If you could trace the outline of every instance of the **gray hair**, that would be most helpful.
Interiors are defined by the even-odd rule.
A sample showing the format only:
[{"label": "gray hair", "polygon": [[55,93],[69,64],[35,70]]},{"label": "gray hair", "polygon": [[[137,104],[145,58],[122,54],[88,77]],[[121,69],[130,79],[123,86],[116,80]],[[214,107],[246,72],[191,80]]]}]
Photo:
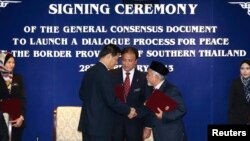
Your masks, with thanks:
[{"label": "gray hair", "polygon": [[157,75],[160,80],[164,80],[166,78],[164,76],[153,70],[152,70],[154,75],[155,75],[156,77]]}]

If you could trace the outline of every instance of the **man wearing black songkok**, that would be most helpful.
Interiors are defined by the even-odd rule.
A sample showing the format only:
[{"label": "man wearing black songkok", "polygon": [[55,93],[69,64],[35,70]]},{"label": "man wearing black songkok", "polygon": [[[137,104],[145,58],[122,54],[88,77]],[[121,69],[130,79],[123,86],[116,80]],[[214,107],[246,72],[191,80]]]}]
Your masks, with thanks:
[{"label": "man wearing black songkok", "polygon": [[148,118],[147,122],[150,122],[151,127],[145,127],[144,130],[144,138],[148,138],[150,135],[152,130],[153,134],[154,141],[186,141],[186,135],[182,118],[183,118],[186,112],[186,109],[181,95],[179,89],[178,91],[177,87],[170,83],[165,79],[165,77],[169,72],[168,68],[164,67],[166,66],[160,62],[156,61],[152,61],[151,65],[149,67],[147,75],[147,81],[149,86],[153,86],[154,89],[157,89],[172,99],[177,102],[177,107],[172,111],[167,111],[167,105],[164,111],[157,107],[158,113],[152,113]]}]

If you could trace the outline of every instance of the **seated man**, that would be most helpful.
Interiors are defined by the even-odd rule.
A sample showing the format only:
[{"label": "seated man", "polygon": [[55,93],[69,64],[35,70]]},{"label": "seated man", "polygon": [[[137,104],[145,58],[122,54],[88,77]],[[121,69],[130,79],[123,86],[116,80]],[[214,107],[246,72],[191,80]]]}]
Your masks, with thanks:
[{"label": "seated man", "polygon": [[0,141],[8,141],[9,137],[8,134],[8,130],[4,117],[2,112],[0,112]]}]

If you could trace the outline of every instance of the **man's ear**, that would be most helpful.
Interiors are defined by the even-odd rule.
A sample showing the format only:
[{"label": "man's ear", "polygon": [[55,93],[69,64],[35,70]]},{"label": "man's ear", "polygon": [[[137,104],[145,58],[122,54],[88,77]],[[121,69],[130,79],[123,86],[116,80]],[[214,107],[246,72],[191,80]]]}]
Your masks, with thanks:
[{"label": "man's ear", "polygon": [[112,59],[112,57],[111,53],[109,54],[107,54],[107,59],[110,59],[108,60]]}]

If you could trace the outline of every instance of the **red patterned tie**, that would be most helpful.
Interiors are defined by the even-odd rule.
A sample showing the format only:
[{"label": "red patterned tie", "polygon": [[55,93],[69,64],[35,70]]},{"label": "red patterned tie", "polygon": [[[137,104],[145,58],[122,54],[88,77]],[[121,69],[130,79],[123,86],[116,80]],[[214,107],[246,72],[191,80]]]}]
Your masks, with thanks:
[{"label": "red patterned tie", "polygon": [[130,87],[130,76],[129,78],[130,73],[128,72],[127,71],[126,76],[124,83],[124,93],[126,97],[128,96]]}]

